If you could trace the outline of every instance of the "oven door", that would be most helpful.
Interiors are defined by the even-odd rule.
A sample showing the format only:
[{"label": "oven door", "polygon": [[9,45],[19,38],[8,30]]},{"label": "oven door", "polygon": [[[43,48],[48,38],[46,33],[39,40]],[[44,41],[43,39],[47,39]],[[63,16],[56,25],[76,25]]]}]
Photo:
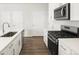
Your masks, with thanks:
[{"label": "oven door", "polygon": [[48,39],[48,48],[51,55],[58,55],[58,44],[54,44],[56,43],[52,40],[54,39],[51,39],[49,36]]},{"label": "oven door", "polygon": [[70,18],[70,4],[68,2],[66,5],[65,3],[62,7],[61,5],[60,7],[55,9],[54,12],[54,18],[57,20],[69,20]]}]

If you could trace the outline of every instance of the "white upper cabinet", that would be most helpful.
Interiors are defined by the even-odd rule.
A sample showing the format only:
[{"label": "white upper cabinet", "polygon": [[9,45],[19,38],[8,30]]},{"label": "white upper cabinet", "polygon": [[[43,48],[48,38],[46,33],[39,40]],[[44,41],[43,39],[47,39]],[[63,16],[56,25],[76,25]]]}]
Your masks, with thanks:
[{"label": "white upper cabinet", "polygon": [[70,6],[70,17],[71,19],[69,20],[74,21],[79,21],[79,3],[71,3]]}]

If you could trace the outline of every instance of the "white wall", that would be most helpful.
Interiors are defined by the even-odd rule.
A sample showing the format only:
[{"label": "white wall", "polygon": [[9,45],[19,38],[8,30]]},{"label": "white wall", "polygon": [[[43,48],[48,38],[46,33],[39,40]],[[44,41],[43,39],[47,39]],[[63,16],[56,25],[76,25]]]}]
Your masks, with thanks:
[{"label": "white wall", "polygon": [[[61,28],[60,29],[61,25],[65,25],[78,26],[79,28],[79,21],[75,21],[63,20],[58,21],[54,19],[54,9],[58,7],[59,6],[61,5],[58,3],[50,3],[49,6],[49,30],[60,30]],[[76,15],[75,14],[75,16],[76,16]]]},{"label": "white wall", "polygon": [[[3,4],[4,3],[0,4],[0,21],[1,19],[0,24],[0,34],[2,31],[2,26],[3,20],[5,20],[9,22],[10,22],[10,26],[12,23],[15,27],[15,25],[19,25],[21,28],[20,24],[22,24],[21,22],[21,18],[23,20],[23,25],[25,32],[24,31],[25,35],[25,36],[29,36],[33,35],[33,30],[32,32],[33,24],[33,17],[35,17],[35,15],[33,15],[35,11],[36,12],[42,12],[45,14],[40,13],[40,16],[41,14],[43,18],[40,17],[38,13],[37,18],[37,19],[40,19],[44,21],[42,24],[43,24],[43,26],[41,25],[39,26],[44,28],[43,29],[47,28],[48,22],[48,4],[46,3],[12,3],[14,4],[10,3],[5,3]],[[35,32],[43,33],[43,30],[39,29],[40,30]],[[39,34],[37,33],[36,33],[37,35]],[[17,22],[18,24],[16,24]],[[41,24],[40,22],[39,24]],[[17,21],[17,19],[18,19],[18,20]],[[39,21],[40,21],[41,20],[39,20]],[[18,22],[19,22],[20,23],[18,23]],[[14,25],[14,23],[15,23],[15,24]],[[40,33],[40,35],[41,35],[41,34]]]},{"label": "white wall", "polygon": [[[25,36],[37,36],[35,35],[40,36],[43,34],[43,29],[47,28],[48,26],[47,27],[48,23],[47,25],[48,21],[48,4],[44,3],[43,4],[41,3],[28,4],[30,3],[24,5],[27,7],[23,10],[25,11],[24,16],[24,24],[25,32]],[[41,27],[43,27],[42,31],[41,28]],[[41,24],[42,24],[42,25],[41,26]]]}]

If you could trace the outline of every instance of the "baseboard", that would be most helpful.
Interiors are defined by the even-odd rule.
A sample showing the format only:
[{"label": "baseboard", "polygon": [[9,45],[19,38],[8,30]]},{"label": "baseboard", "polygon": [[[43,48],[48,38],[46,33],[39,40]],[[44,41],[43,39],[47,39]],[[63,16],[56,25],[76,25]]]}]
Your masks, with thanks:
[{"label": "baseboard", "polygon": [[27,36],[29,37],[25,37],[23,38],[27,38],[38,37],[44,37],[42,36]]},{"label": "baseboard", "polygon": [[31,36],[34,37],[44,37],[42,36]]}]

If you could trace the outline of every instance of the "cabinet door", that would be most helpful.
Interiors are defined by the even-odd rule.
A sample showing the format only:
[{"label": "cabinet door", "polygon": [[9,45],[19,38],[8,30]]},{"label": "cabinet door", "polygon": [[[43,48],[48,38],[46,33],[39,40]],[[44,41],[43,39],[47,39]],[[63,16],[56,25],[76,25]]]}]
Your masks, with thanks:
[{"label": "cabinet door", "polygon": [[15,52],[15,55],[18,55],[19,53],[19,49],[18,42],[18,38],[16,36],[15,41],[13,52]]},{"label": "cabinet door", "polygon": [[49,50],[52,55],[58,55],[58,45],[57,45],[50,40],[50,38],[48,38],[48,46]]},{"label": "cabinet door", "polygon": [[22,47],[22,38],[21,34],[19,34],[20,38],[19,36],[19,46],[20,48],[19,53],[21,51]]},{"label": "cabinet door", "polygon": [[15,53],[17,56],[20,52],[22,47],[21,35],[20,33],[15,39],[14,50],[15,48]]},{"label": "cabinet door", "polygon": [[22,48],[22,43],[21,34],[19,34],[18,39],[17,43],[18,41],[18,47],[19,49],[18,48],[19,54]]},{"label": "cabinet door", "polygon": [[71,3],[70,8],[71,8],[70,11],[71,21],[77,21],[75,20],[79,21],[79,3]]}]

